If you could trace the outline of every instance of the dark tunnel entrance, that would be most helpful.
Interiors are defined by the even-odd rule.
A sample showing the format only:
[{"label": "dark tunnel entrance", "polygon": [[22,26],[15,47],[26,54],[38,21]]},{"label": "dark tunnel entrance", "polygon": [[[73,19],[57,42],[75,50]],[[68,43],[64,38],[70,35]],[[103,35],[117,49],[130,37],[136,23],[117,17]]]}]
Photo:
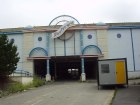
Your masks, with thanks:
[{"label": "dark tunnel entrance", "polygon": [[84,58],[85,60],[84,59],[85,63],[85,67],[86,79],[96,79],[97,77],[98,61],[96,60],[99,58],[93,57],[95,58],[92,57],[90,58]]},{"label": "dark tunnel entrance", "polygon": [[[81,60],[80,56],[60,56],[58,57],[51,57],[50,62],[50,70],[51,80],[80,80],[81,74]],[[84,65],[85,69],[86,79],[94,79],[98,78],[96,77],[97,73],[98,65],[97,59],[99,58],[84,58]],[[42,59],[37,59],[35,60],[34,61],[34,74],[39,77],[44,78],[45,78],[45,77],[47,73],[47,64],[46,60]]]},{"label": "dark tunnel entrance", "polygon": [[51,57],[50,64],[50,71],[52,78],[52,79],[57,80],[78,80],[80,79],[81,71],[81,61],[79,56],[64,56],[66,57],[62,56],[64,57]]},{"label": "dark tunnel entrance", "polygon": [[46,60],[42,59],[44,60],[40,59],[36,59],[35,61],[34,59],[34,75],[41,78],[45,78],[45,77],[47,73],[47,69],[46,71],[47,65]]}]

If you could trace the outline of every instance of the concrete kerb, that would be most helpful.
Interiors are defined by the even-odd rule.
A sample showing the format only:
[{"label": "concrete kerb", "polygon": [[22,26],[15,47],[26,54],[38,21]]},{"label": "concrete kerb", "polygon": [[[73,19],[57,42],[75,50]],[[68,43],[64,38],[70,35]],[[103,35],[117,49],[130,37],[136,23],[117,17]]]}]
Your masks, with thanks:
[{"label": "concrete kerb", "polygon": [[129,85],[139,85],[140,83],[140,78],[135,78],[137,79],[129,79],[128,81]]},{"label": "concrete kerb", "polygon": [[[114,92],[109,94],[109,95],[104,104],[102,105],[112,105],[112,103],[116,95],[117,90],[114,90]],[[140,78],[132,78],[134,79],[129,79],[128,82],[128,84],[132,86],[133,85],[140,85]],[[110,97],[110,98],[109,99],[109,97]]]},{"label": "concrete kerb", "polygon": [[111,91],[107,98],[103,104],[104,105],[111,105],[112,101],[114,97],[116,89],[115,91],[114,89],[112,93]]}]

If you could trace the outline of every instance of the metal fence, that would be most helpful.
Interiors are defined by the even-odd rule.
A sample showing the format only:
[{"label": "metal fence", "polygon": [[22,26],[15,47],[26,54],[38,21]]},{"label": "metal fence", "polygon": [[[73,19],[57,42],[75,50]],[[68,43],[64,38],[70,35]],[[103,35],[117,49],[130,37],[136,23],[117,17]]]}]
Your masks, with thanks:
[{"label": "metal fence", "polygon": [[32,77],[33,75],[33,74],[27,71],[23,70],[16,70],[9,76],[15,76],[28,77]]}]

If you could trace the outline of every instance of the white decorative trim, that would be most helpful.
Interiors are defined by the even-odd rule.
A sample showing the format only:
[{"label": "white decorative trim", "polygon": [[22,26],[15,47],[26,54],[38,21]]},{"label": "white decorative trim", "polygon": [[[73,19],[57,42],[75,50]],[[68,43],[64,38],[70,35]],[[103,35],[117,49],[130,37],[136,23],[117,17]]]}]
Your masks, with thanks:
[{"label": "white decorative trim", "polygon": [[46,81],[51,81],[51,76],[52,75],[48,74],[46,76]]},{"label": "white decorative trim", "polygon": [[87,74],[83,73],[81,75],[81,80],[82,82],[86,81],[86,75]]},{"label": "white decorative trim", "polygon": [[69,21],[67,22],[59,28],[56,32],[52,33],[52,38],[56,38],[61,36],[67,29],[73,26],[74,26],[74,22],[73,21]]}]

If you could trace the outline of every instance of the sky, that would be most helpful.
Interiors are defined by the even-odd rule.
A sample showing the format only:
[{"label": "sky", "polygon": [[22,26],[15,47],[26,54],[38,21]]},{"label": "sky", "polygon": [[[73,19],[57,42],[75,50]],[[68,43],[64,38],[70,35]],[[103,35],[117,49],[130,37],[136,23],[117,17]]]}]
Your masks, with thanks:
[{"label": "sky", "polygon": [[5,28],[13,28],[31,26],[45,26],[49,25],[50,21],[54,19],[56,17],[62,15],[69,15],[77,19],[81,24],[96,23],[101,22],[105,23],[128,22],[140,22],[140,0],[0,0],[0,29]]}]

